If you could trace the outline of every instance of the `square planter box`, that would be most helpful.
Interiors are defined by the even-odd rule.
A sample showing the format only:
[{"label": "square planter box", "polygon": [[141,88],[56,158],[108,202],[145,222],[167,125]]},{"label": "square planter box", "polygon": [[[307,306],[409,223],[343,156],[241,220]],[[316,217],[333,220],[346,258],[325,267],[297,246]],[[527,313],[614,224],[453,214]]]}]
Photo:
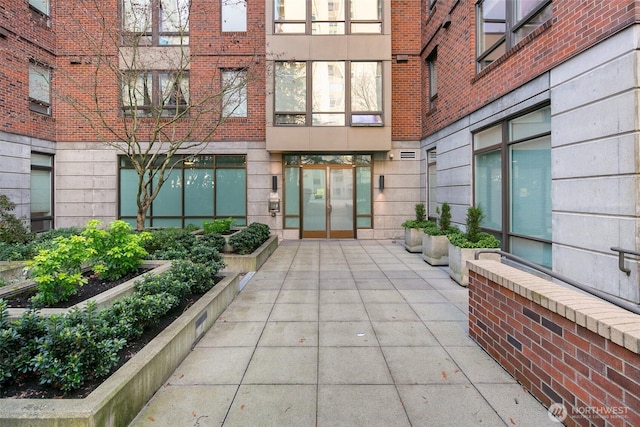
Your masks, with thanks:
[{"label": "square planter box", "polygon": [[405,228],[404,243],[405,248],[408,252],[415,253],[422,253],[422,236],[424,233],[422,229],[410,228]]},{"label": "square planter box", "polygon": [[423,233],[422,240],[422,259],[433,266],[445,266],[449,264],[449,241],[447,235],[440,235],[434,236]]},{"label": "square planter box", "polygon": [[[448,244],[449,258],[449,276],[459,284],[467,288],[469,279],[469,271],[467,265],[467,260],[474,260],[475,251],[483,249],[481,248],[467,249],[455,246],[450,243]],[[483,254],[481,258],[494,260],[500,262],[500,254]]]}]

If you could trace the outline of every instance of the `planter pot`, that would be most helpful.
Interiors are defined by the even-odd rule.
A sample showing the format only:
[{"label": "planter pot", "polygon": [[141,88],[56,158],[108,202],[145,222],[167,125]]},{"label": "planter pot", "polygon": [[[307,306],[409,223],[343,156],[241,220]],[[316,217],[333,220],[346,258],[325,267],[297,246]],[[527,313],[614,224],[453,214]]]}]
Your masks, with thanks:
[{"label": "planter pot", "polygon": [[422,240],[422,259],[433,266],[445,266],[449,264],[449,241],[447,235],[440,235],[434,236],[423,233]]},{"label": "planter pot", "polygon": [[[467,260],[473,260],[476,251],[483,248],[466,249],[455,246],[450,243],[448,244],[449,270],[449,276],[459,284],[467,288],[469,279],[469,271],[467,265]],[[500,262],[500,254],[483,254],[482,259],[490,259]]]},{"label": "planter pot", "polygon": [[410,228],[405,228],[404,243],[405,248],[408,252],[415,253],[422,253],[422,236],[424,233],[422,229]]}]

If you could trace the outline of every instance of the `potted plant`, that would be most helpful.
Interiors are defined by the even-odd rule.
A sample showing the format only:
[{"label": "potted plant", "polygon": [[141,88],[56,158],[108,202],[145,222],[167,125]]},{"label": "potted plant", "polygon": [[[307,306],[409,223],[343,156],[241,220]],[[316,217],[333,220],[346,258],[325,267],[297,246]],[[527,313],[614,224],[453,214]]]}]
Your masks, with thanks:
[{"label": "potted plant", "polygon": [[[455,233],[448,236],[449,243],[448,247],[449,251],[449,276],[462,286],[468,286],[468,272],[467,261],[474,259],[475,250],[487,248],[500,248],[500,241],[494,236],[480,230],[480,225],[484,219],[484,215],[480,206],[475,207],[470,206],[467,211],[466,222],[466,232],[462,233]],[[497,260],[501,259],[498,254],[492,254],[488,256]]]},{"label": "potted plant", "polygon": [[449,251],[448,245],[449,245],[448,235],[451,234],[461,233],[457,227],[451,225],[451,215],[450,206],[447,202],[443,202],[441,209],[439,206],[435,211],[440,215],[436,223],[431,222],[423,229],[422,242],[422,259],[431,265],[437,266],[448,265],[449,261],[448,255]]},{"label": "potted plant", "polygon": [[425,207],[424,203],[419,203],[415,205],[415,219],[405,221],[400,225],[405,229],[404,240],[404,244],[406,251],[414,253],[420,253],[422,250],[422,239],[423,229],[431,222],[426,219]]}]

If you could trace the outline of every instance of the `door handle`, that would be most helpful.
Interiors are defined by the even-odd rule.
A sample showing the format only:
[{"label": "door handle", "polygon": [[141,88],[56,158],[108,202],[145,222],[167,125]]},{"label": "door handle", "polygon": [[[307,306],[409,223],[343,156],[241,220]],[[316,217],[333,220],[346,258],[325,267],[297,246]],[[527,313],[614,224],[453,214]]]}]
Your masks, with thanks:
[{"label": "door handle", "polygon": [[330,204],[328,204],[327,209],[327,210],[330,214],[332,210],[332,205]]}]

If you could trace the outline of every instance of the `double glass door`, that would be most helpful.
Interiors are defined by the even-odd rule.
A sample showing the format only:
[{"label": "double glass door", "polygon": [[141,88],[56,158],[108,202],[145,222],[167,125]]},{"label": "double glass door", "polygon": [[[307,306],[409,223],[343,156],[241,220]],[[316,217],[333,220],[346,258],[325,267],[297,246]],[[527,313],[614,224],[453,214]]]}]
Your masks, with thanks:
[{"label": "double glass door", "polygon": [[350,165],[304,165],[302,176],[303,199],[302,204],[302,238],[355,238],[354,215],[354,167]]}]

